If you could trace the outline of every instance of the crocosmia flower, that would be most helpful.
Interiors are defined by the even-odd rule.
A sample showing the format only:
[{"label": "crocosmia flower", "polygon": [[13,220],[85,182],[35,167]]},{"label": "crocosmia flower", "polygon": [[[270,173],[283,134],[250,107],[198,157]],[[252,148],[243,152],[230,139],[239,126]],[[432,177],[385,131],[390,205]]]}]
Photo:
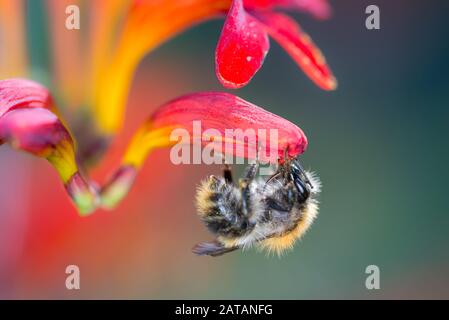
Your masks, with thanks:
[{"label": "crocosmia flower", "polygon": [[[326,90],[335,89],[336,82],[323,56],[294,20],[276,10],[281,9],[305,11],[320,19],[326,18],[330,11],[325,0],[233,0],[98,0],[87,2],[72,0],[49,0],[44,3],[49,13],[51,48],[52,53],[51,70],[42,70],[49,75],[48,87],[27,79],[31,76],[33,67],[26,53],[25,16],[25,2],[0,0],[0,98],[0,143],[45,159],[55,168],[68,194],[81,214],[88,214],[100,207],[113,208],[128,192],[148,153],[153,149],[173,146],[170,136],[175,129],[190,130],[194,121],[201,120],[205,130],[213,129],[222,134],[226,128],[278,129],[277,144],[262,146],[280,158],[285,154],[292,157],[301,154],[307,146],[307,139],[299,127],[284,119],[233,95],[217,92],[195,93],[170,101],[148,117],[136,132],[118,169],[104,185],[93,182],[89,177],[89,170],[123,126],[126,102],[133,76],[139,63],[145,55],[171,37],[204,20],[222,16],[226,18],[216,51],[216,70],[219,79],[225,87],[237,88],[246,84],[260,68],[269,49],[269,36],[277,41],[317,85]],[[88,7],[87,23],[81,25],[81,30],[68,30],[65,26],[68,6]],[[232,139],[226,143],[245,145],[244,140]],[[215,142],[226,142],[217,135],[211,135]],[[238,156],[247,155],[231,152]]]}]

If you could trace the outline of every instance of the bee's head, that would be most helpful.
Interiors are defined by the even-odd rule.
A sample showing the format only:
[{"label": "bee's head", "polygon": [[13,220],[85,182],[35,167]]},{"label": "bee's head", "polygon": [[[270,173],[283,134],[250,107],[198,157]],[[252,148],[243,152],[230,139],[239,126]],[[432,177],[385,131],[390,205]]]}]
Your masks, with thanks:
[{"label": "bee's head", "polygon": [[[321,188],[321,184],[320,180],[315,173],[304,170],[298,158],[289,158],[280,164],[279,171],[276,176],[282,176],[279,181],[283,182],[281,192],[285,193],[285,199],[289,199],[291,208],[288,212],[284,210],[283,218],[277,221],[280,228],[260,242],[261,246],[271,252],[275,252],[280,255],[287,250],[292,248],[295,242],[305,234],[312,224],[318,213],[318,203],[317,196]],[[282,204],[282,199],[277,199],[281,201],[277,204]]]},{"label": "bee's head", "polygon": [[305,171],[301,165],[298,158],[293,158],[289,163],[289,172],[290,178],[293,182],[298,192],[300,201],[304,201],[309,198],[312,189],[314,188],[307,175]]}]

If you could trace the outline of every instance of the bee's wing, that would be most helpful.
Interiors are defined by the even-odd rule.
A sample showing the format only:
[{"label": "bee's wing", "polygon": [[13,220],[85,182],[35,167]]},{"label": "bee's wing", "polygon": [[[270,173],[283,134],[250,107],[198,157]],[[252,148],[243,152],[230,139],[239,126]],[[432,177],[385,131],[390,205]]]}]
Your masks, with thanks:
[{"label": "bee's wing", "polygon": [[231,252],[236,250],[240,248],[236,247],[227,248],[224,245],[217,241],[212,241],[210,242],[202,242],[198,244],[193,247],[192,252],[198,255],[207,255],[212,256],[214,257],[223,255],[223,254]]}]

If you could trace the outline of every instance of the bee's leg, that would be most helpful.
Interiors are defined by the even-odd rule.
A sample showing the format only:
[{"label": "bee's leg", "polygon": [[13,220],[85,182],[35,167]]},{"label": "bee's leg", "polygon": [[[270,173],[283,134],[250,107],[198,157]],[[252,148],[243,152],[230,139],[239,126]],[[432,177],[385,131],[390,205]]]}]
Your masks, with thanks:
[{"label": "bee's leg", "polygon": [[246,180],[248,183],[249,184],[256,176],[258,172],[260,163],[259,159],[259,155],[261,146],[259,144],[258,150],[256,154],[256,158],[254,163],[248,166],[245,172],[243,180]]},{"label": "bee's leg", "polygon": [[260,161],[256,160],[256,163],[250,165],[245,171],[244,177],[243,180],[250,182],[256,177],[259,167],[259,162]]},{"label": "bee's leg", "polygon": [[242,195],[242,210],[245,216],[248,216],[250,211],[250,185],[256,176],[259,168],[259,161],[260,160],[256,159],[256,163],[252,164],[247,168],[243,179],[240,179],[239,183],[239,187],[241,191]]},{"label": "bee's leg", "polygon": [[207,255],[215,257],[218,256],[237,250],[240,247],[234,247],[228,248],[224,246],[224,245],[217,241],[213,241],[209,242],[203,242],[196,245],[193,247],[192,252],[198,255]]},{"label": "bee's leg", "polygon": [[222,153],[220,153],[220,155],[222,159],[224,167],[223,170],[223,176],[227,184],[233,184],[233,179],[231,167],[226,161],[227,160],[225,155]]},{"label": "bee's leg", "polygon": [[230,184],[233,184],[233,179],[231,167],[230,165],[225,163],[224,166],[223,172],[223,176],[226,182]]}]

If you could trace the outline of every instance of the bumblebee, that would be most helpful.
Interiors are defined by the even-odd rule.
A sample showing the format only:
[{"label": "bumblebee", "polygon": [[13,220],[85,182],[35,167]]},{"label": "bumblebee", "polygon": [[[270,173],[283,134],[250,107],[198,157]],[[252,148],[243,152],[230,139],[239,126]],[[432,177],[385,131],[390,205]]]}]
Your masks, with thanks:
[{"label": "bumblebee", "polygon": [[197,190],[196,201],[198,215],[208,229],[215,237],[215,241],[198,243],[192,250],[197,255],[219,256],[238,249],[245,249],[255,245],[263,249],[280,254],[286,250],[292,248],[294,244],[309,228],[318,214],[318,205],[317,196],[320,191],[321,185],[320,181],[316,175],[303,169],[298,158],[287,159],[279,164],[274,174],[267,179],[258,177],[259,162],[252,164],[246,168],[243,178],[239,180],[238,185],[234,183],[230,167],[226,165],[222,177],[212,176],[201,182]]}]

